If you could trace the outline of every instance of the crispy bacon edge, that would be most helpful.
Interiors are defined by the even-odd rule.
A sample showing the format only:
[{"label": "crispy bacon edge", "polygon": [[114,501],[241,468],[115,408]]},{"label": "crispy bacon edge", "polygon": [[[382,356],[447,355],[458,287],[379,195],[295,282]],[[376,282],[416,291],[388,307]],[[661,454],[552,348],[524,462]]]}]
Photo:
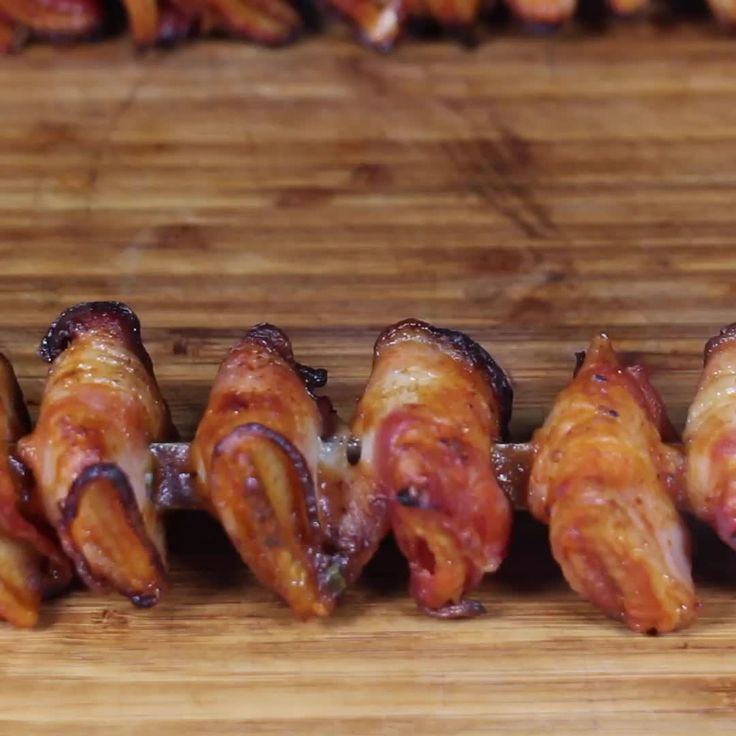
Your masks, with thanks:
[{"label": "crispy bacon edge", "polygon": [[41,599],[56,594],[66,587],[71,579],[71,567],[52,534],[37,510],[33,491],[24,468],[11,452],[10,445],[30,430],[30,422],[20,387],[10,364],[0,353],[0,471],[0,617],[19,627],[32,627],[38,623]]},{"label": "crispy bacon edge", "polygon": [[[362,494],[383,499],[393,533],[410,566],[410,589],[423,612],[441,618],[473,617],[485,611],[480,603],[465,597],[480,581],[484,573],[496,570],[505,555],[511,528],[511,505],[497,482],[490,455],[493,441],[507,437],[514,389],[504,372],[480,345],[461,332],[438,328],[411,318],[386,329],[375,343],[374,368],[353,420],[353,433],[372,448],[368,459],[364,453],[357,467],[362,479],[355,484]],[[476,400],[488,401],[488,436],[482,448],[477,440],[486,430],[472,405],[462,418],[475,424],[476,439],[468,439],[453,418],[452,406],[428,410],[425,405],[401,402],[384,413],[374,405],[392,402],[382,381],[392,377],[380,375],[383,348],[417,340],[430,345],[458,371],[451,378],[463,387],[459,390]],[[475,391],[482,385],[487,395],[479,399]],[[439,393],[433,399],[442,404]]]},{"label": "crispy bacon edge", "polygon": [[[698,606],[690,571],[690,535],[674,503],[682,494],[682,455],[662,441],[672,430],[660,398],[641,366],[622,366],[606,335],[597,336],[587,353],[579,354],[573,382],[559,395],[545,425],[536,432],[532,441],[535,455],[528,494],[530,512],[549,526],[552,551],[571,587],[610,616],[622,620],[633,631],[643,633],[663,633],[687,627],[694,619]],[[637,423],[638,440],[644,442],[651,464],[648,485],[638,487],[628,475],[630,461],[622,445],[631,438],[611,434],[613,445],[606,444],[609,435],[594,435],[602,421],[618,422],[625,420]],[[615,399],[608,386],[623,388],[629,400]],[[579,469],[578,477],[570,477],[569,464]],[[590,412],[594,402],[599,401],[594,419]],[[642,411],[644,416],[629,413],[635,407]],[[576,424],[575,416],[582,415],[583,425]],[[554,472],[563,472],[562,478],[555,479]],[[588,458],[580,457],[587,445]]]},{"label": "crispy bacon edge", "polygon": [[[60,505],[60,517],[57,528],[65,552],[73,562],[78,575],[87,586],[96,590],[113,589],[127,597],[138,607],[149,607],[158,602],[166,586],[165,565],[161,554],[147,532],[143,518],[144,510],[139,506],[126,473],[112,459],[89,464],[72,480],[66,495]],[[100,329],[110,331],[121,341],[122,347],[139,361],[159,398],[164,416],[164,428],[156,440],[173,439],[178,436],[170,418],[169,410],[158,389],[151,359],[142,342],[138,317],[131,308],[120,302],[102,301],[80,303],[64,311],[52,324],[40,344],[39,355],[48,363],[53,363],[77,337]],[[114,566],[121,566],[122,555],[129,558],[130,577],[146,578],[142,585],[134,586],[113,580],[110,575],[99,577],[94,574],[88,561],[76,542],[74,526],[92,523],[91,528],[104,529],[97,544],[114,536],[116,544],[106,549],[105,554]],[[21,456],[32,470],[34,453],[28,449],[36,432],[42,431],[43,402],[42,414],[35,432],[18,445]],[[105,514],[104,524],[100,522],[99,514]],[[150,498],[143,503],[153,503]],[[81,536],[89,536],[90,530]]]},{"label": "crispy bacon edge", "polygon": [[[219,518],[242,557],[262,583],[282,596],[299,619],[329,615],[346,585],[346,577],[354,564],[349,550],[343,550],[339,540],[339,516],[349,493],[345,475],[348,471],[347,463],[340,458],[348,438],[327,397],[315,395],[314,390],[327,384],[327,371],[308,367],[295,361],[290,341],[283,331],[267,323],[253,327],[231,350],[223,362],[214,383],[206,411],[191,447],[189,463],[195,474],[200,497],[213,515]],[[261,422],[248,419],[251,404],[258,410],[260,401],[301,414],[318,449],[312,466],[297,446],[297,439]],[[258,387],[247,386],[248,376],[243,372],[241,384],[236,371],[245,370],[234,361],[243,350],[276,362],[259,369]],[[181,503],[183,486],[181,473],[168,471],[165,494]],[[294,381],[287,385],[283,380],[283,368],[292,373]],[[180,466],[183,458],[173,459]]]}]

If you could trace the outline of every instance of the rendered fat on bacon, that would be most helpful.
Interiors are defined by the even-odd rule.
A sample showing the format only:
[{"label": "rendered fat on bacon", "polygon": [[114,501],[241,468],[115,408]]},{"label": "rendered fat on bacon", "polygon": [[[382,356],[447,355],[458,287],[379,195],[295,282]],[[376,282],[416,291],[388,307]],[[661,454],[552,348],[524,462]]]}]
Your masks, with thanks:
[{"label": "rendered fat on bacon", "polygon": [[66,553],[71,557],[82,580],[91,588],[111,588],[130,598],[138,606],[150,606],[158,601],[165,583],[163,533],[158,515],[149,497],[149,487],[155,468],[148,444],[175,436],[168,410],[155,380],[151,360],[141,341],[139,320],[127,306],[114,302],[91,302],[77,305],[63,312],[42,341],[40,354],[50,365],[35,431],[19,443],[19,454],[35,478],[47,517],[57,530]]},{"label": "rendered fat on bacon", "polygon": [[364,482],[387,500],[390,522],[400,548],[410,563],[411,591],[421,608],[432,615],[447,617],[471,616],[483,611],[481,604],[464,597],[479,584],[484,573],[495,571],[503,560],[511,532],[512,510],[494,475],[490,460],[491,444],[505,436],[512,400],[512,389],[505,375],[483,348],[461,333],[440,329],[416,320],[406,320],[383,332],[376,344],[372,374],[358,407],[351,431],[362,442],[358,470]]},{"label": "rendered fat on bacon", "polygon": [[687,453],[686,507],[701,519],[713,526],[722,540],[736,550],[736,324],[725,328],[705,345],[704,368],[698,390],[689,410],[684,436]]},{"label": "rendered fat on bacon", "polygon": [[29,419],[19,386],[9,362],[0,354],[0,617],[17,626],[30,627],[37,623],[42,598],[60,591],[68,584],[71,578],[71,568],[53,536],[36,510],[32,492],[22,471],[11,455],[11,444],[29,430]]},{"label": "rendered fat on bacon", "polygon": [[283,597],[299,618],[328,615],[333,609],[338,595],[343,589],[350,555],[339,555],[339,521],[348,500],[347,485],[342,475],[348,465],[344,459],[345,433],[336,433],[336,417],[327,398],[316,398],[312,390],[325,384],[327,372],[306,367],[295,361],[287,335],[271,325],[263,324],[253,328],[229,352],[220,367],[211,392],[209,402],[191,447],[191,461],[203,500],[224,527],[242,557],[260,581]]},{"label": "rendered fat on bacon", "polygon": [[594,340],[570,385],[559,395],[547,420],[533,437],[534,457],[528,496],[530,512],[549,526],[552,551],[571,587],[610,616],[624,621],[633,631],[650,633],[667,632],[688,626],[695,617],[697,605],[691,577],[688,533],[674,503],[680,492],[682,460],[678,452],[662,443],[674,436],[660,399],[640,366],[622,366],[607,337],[601,335]]}]

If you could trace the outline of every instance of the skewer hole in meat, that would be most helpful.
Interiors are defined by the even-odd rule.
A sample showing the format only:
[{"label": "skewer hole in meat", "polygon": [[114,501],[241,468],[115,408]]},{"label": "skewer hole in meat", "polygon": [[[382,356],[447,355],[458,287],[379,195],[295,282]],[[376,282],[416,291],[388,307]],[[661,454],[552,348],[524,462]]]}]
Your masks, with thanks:
[{"label": "skewer hole in meat", "polygon": [[574,380],[557,398],[549,417],[533,438],[534,457],[528,496],[530,512],[549,526],[552,551],[571,587],[610,616],[624,621],[633,631],[649,633],[667,632],[686,627],[693,621],[698,607],[691,578],[688,533],[674,503],[681,494],[682,459],[677,451],[663,444],[663,439],[672,440],[674,434],[660,399],[640,366],[623,366],[618,359],[607,337],[601,334],[581,358]]},{"label": "skewer hole in meat", "polygon": [[130,598],[136,605],[147,606],[157,603],[165,584],[163,530],[148,490],[155,468],[149,444],[175,437],[168,410],[155,380],[150,357],[141,343],[139,320],[127,306],[116,302],[89,302],[69,308],[53,323],[41,344],[40,354],[50,365],[35,431],[19,443],[19,455],[34,475],[48,520],[56,527],[65,550],[83,581],[92,588],[111,588]]},{"label": "skewer hole in meat", "polygon": [[410,563],[411,592],[424,612],[441,617],[467,617],[483,612],[482,604],[464,597],[478,585],[484,573],[495,571],[503,560],[510,537],[512,516],[510,504],[498,485],[489,460],[492,443],[504,437],[511,411],[512,389],[508,379],[486,351],[464,334],[437,328],[417,320],[407,320],[385,330],[376,341],[372,374],[357,408],[351,431],[362,443],[357,473],[387,499],[391,526],[401,550]]}]

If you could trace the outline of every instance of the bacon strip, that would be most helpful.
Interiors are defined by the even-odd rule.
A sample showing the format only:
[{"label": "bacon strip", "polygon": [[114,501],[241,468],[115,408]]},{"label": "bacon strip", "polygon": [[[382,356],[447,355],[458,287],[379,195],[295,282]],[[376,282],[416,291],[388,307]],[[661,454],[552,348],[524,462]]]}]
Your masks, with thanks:
[{"label": "bacon strip", "polygon": [[454,617],[474,615],[482,611],[481,605],[464,597],[478,585],[484,573],[496,571],[505,554],[511,530],[511,506],[496,481],[490,461],[491,444],[505,435],[513,393],[506,377],[485,350],[461,333],[442,330],[416,320],[408,320],[386,330],[377,340],[372,374],[358,406],[352,433],[362,441],[361,457],[357,469],[367,486],[387,501],[391,525],[399,545],[410,564],[412,593],[423,610],[436,616]]},{"label": "bacon strip", "polygon": [[163,537],[161,525],[148,491],[155,465],[148,444],[175,436],[167,407],[156,383],[150,358],[141,342],[139,320],[127,306],[114,302],[82,303],[63,312],[42,341],[40,354],[50,365],[36,429],[18,444],[19,454],[35,476],[48,520],[56,527],[66,553],[71,557],[82,580],[91,588],[116,590],[140,606],[150,606],[159,599],[165,584]]},{"label": "bacon strip", "polygon": [[265,324],[254,327],[233,347],[219,369],[206,410],[191,447],[191,460],[201,495],[213,513],[221,521],[240,554],[261,582],[282,596],[300,619],[329,614],[345,584],[342,576],[343,558],[336,555],[338,522],[332,500],[338,484],[319,475],[322,436],[328,434],[329,409],[321,412],[325,399],[317,400],[311,390],[326,383],[326,373],[296,364],[287,336],[275,327]]},{"label": "bacon strip", "polygon": [[559,396],[545,424],[533,437],[535,457],[531,474],[528,501],[531,513],[550,526],[551,549],[572,588],[612,617],[621,619],[635,632],[667,632],[690,625],[698,608],[691,579],[688,532],[676,509],[679,454],[662,443],[662,434],[670,431],[660,399],[639,366],[627,368],[620,364],[608,339],[603,334],[594,340],[573,381]]},{"label": "bacon strip", "polygon": [[13,53],[22,47],[25,40],[25,35],[23,31],[23,27],[10,18],[5,16],[0,11],[0,54],[8,54]]},{"label": "bacon strip", "polygon": [[50,38],[81,38],[91,36],[101,28],[104,18],[104,10],[100,0],[0,0],[0,14],[20,26],[29,28],[35,35]]},{"label": "bacon strip", "polygon": [[726,27],[733,27],[736,23],[736,0],[708,0],[708,5],[718,21]]},{"label": "bacon strip", "polygon": [[719,335],[711,339],[705,347],[704,368],[698,391],[689,411],[684,437],[687,454],[687,506],[694,514],[714,527],[721,539],[736,551],[736,323],[723,329]]},{"label": "bacon strip", "polygon": [[196,32],[205,33],[216,31],[270,45],[281,45],[293,40],[302,29],[302,17],[287,0],[125,0],[132,34],[137,45],[144,47],[160,42],[171,43]]},{"label": "bacon strip", "polygon": [[68,585],[71,577],[71,567],[53,538],[38,519],[34,518],[31,491],[26,485],[22,474],[12,461],[9,446],[29,429],[29,420],[21,392],[11,366],[4,356],[0,355],[0,617],[19,627],[31,627],[37,623],[42,597],[56,593]]},{"label": "bacon strip", "polygon": [[522,21],[531,25],[553,27],[561,25],[574,16],[577,6],[577,0],[506,0],[507,4],[514,14]]}]

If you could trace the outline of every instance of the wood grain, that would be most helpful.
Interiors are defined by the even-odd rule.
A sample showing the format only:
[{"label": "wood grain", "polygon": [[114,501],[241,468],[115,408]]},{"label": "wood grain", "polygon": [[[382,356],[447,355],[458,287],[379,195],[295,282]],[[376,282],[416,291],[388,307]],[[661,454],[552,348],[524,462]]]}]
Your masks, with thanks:
[{"label": "wood grain", "polygon": [[[682,422],[700,370],[703,341],[720,326],[735,319],[736,44],[704,25],[660,30],[625,24],[601,35],[541,39],[505,36],[470,54],[449,44],[409,44],[387,58],[366,52],[338,33],[277,52],[226,43],[197,43],[179,51],[135,57],[126,43],[54,50],[40,47],[0,64],[0,346],[13,359],[32,404],[38,401],[44,370],[34,351],[44,328],[62,307],[87,298],[121,298],[137,308],[165,391],[184,436],[191,436],[222,353],[239,333],[257,320],[272,320],[292,333],[299,358],[331,370],[331,393],[347,415],[369,371],[372,342],[380,328],[409,314],[471,332],[511,371],[517,390],[514,436],[521,440],[539,423],[572,369],[572,353],[604,328],[624,350],[643,355],[678,424]],[[637,637],[603,618],[567,590],[548,554],[543,530],[522,518],[506,569],[482,589],[491,615],[473,622],[443,623],[420,617],[405,592],[401,563],[387,553],[329,622],[298,624],[273,596],[256,585],[216,531],[200,517],[172,519],[172,590],[152,612],[80,591],[47,606],[42,630],[24,633],[0,627],[0,733],[47,734],[448,734],[731,734],[736,716],[736,560],[707,534],[697,553],[703,616],[688,633],[655,639]]]}]

